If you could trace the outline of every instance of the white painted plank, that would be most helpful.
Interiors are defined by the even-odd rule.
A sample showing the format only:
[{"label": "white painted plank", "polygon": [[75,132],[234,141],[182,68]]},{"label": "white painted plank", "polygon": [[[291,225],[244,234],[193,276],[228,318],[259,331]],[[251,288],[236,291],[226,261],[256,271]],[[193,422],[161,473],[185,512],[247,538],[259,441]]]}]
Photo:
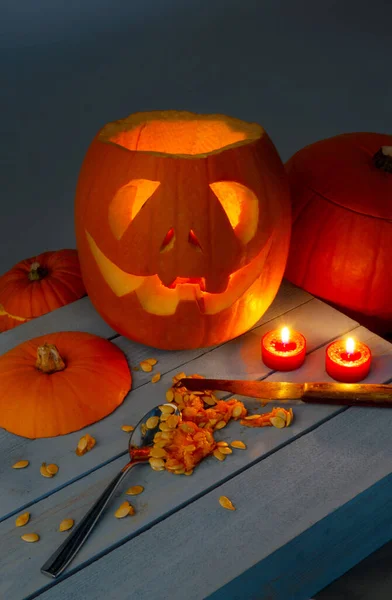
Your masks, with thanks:
[{"label": "white painted plank", "polygon": [[0,355],[6,352],[12,348],[25,341],[38,336],[59,331],[83,331],[98,335],[105,338],[109,338],[117,334],[103,320],[96,311],[87,296],[68,305],[53,311],[30,321],[13,329],[0,334]]},{"label": "white painted plank", "polygon": [[[0,450],[4,459],[0,465],[0,478],[3,483],[0,489],[0,520],[9,513],[17,511],[37,499],[50,493],[89,471],[111,460],[125,451],[126,445],[125,434],[120,430],[122,424],[135,424],[147,410],[163,400],[172,375],[165,377],[159,384],[142,386],[151,380],[151,373],[134,372],[133,388],[121,407],[101,422],[75,433],[51,439],[29,440],[11,434],[0,429]],[[142,359],[152,355],[160,360],[156,368],[163,374],[184,368],[184,363],[188,363],[203,353],[205,349],[176,352],[158,351],[119,337],[113,341],[123,349],[131,365],[135,365]],[[278,308],[271,308],[265,319],[269,319],[271,314],[280,314],[284,310],[292,314],[293,309],[301,302],[309,300],[297,287],[286,285],[275,301]],[[78,441],[85,431],[95,436],[98,442],[94,451],[76,459],[74,452]],[[46,479],[36,475],[42,461],[60,464],[60,472],[52,479]],[[208,351],[213,357],[214,364],[218,366],[220,351],[224,360],[228,351],[222,349],[233,344],[237,347],[240,339],[246,344],[247,337],[251,332],[219,348]],[[31,461],[31,466],[23,472],[23,477],[19,476],[21,472],[9,468],[11,464],[25,457]],[[197,368],[198,364],[193,361],[191,369]],[[345,324],[351,325],[352,321],[346,319]],[[340,331],[341,322],[336,324]]]},{"label": "white painted plank", "polygon": [[[191,477],[178,477],[165,473],[155,473],[147,465],[130,474],[96,530],[73,562],[69,572],[85,564],[128,537],[137,535],[141,530],[162,519],[169,513],[191,502],[204,493],[246,469],[286,444],[293,446],[292,440],[302,435],[316,424],[341,412],[341,407],[303,406],[294,406],[295,419],[291,427],[281,430],[271,428],[255,429],[245,428],[235,422],[215,435],[224,440],[242,439],[247,445],[246,451],[237,450],[222,463],[212,458],[207,459],[195,471]],[[61,538],[56,531],[57,525],[64,517],[80,518],[98,495],[110,478],[114,476],[125,461],[123,457],[37,503],[31,507],[32,518],[30,530],[39,532],[42,536],[41,542],[32,548],[20,543],[19,532],[14,529],[14,516],[0,524],[0,542],[5,542],[10,549],[10,559],[3,564],[2,572],[5,576],[2,591],[16,600],[34,592],[45,584],[45,578],[39,572],[39,568],[56,548]],[[380,382],[389,378],[392,370],[392,345],[363,328],[356,328],[355,333],[356,337],[368,343],[375,355],[374,366],[368,382]],[[125,521],[116,521],[112,514],[128,487],[139,483],[145,487],[145,492],[137,498],[130,498],[137,510],[137,515]],[[287,374],[287,379],[300,381],[304,375],[311,382],[319,379],[326,347],[322,347],[312,353],[301,371]],[[15,577],[15,564],[26,563],[26,578],[22,581]],[[290,488],[297,475],[290,467],[290,472],[284,471]],[[246,399],[247,406],[254,408],[260,406],[256,400]],[[274,485],[274,478],[265,480],[266,489]],[[263,495],[261,493],[258,500],[262,514]]]},{"label": "white painted plank", "polygon": [[[392,411],[385,411],[380,421],[378,409],[351,408],[271,455],[133,539],[122,545],[60,583],[42,581],[43,585],[55,586],[40,595],[40,600],[67,600],[72,597],[85,597],[95,592],[109,600],[119,598],[193,600],[210,597],[215,600],[251,598],[270,598],[276,600],[305,600],[355,562],[377,548],[392,535],[390,508],[392,501],[392,448],[390,442]],[[238,509],[234,512],[226,511],[217,503],[220,495],[228,496]],[[27,552],[38,568],[34,549]]]}]

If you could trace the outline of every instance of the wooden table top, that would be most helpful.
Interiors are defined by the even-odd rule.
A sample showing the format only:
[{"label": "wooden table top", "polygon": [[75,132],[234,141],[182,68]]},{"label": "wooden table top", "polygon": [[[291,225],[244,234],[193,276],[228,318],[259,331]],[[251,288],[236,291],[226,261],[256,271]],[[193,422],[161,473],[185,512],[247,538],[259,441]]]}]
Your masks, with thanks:
[{"label": "wooden table top", "polygon": [[[392,538],[390,511],[392,504],[392,410],[322,406],[295,406],[292,426],[281,430],[275,428],[251,429],[234,422],[214,435],[218,440],[244,440],[248,449],[234,451],[223,463],[210,456],[189,477],[172,475],[141,466],[131,471],[83,548],[61,577],[53,581],[39,572],[42,565],[68,534],[57,531],[63,518],[72,518],[77,523],[112,478],[127,461],[127,435],[121,429],[122,424],[136,424],[146,411],[163,401],[173,375],[181,371],[213,377],[301,381],[331,381],[324,369],[325,345],[348,332],[369,345],[373,354],[372,370],[366,381],[384,383],[392,381],[392,345],[336,310],[284,281],[272,306],[254,328],[238,338],[215,348],[169,352],[148,348],[117,335],[96,313],[88,297],[0,335],[0,354],[29,338],[55,331],[70,330],[88,331],[111,340],[124,351],[132,367],[147,357],[157,358],[161,381],[151,384],[151,373],[133,372],[133,388],[121,406],[107,418],[81,431],[52,439],[28,440],[0,430],[0,600],[30,599],[57,600],[85,598],[198,600],[209,597],[218,600],[246,599],[303,600],[312,595]],[[309,352],[303,368],[286,374],[270,372],[260,360],[260,339],[266,331],[286,324],[305,334]],[[126,497],[125,489],[138,483],[146,489],[141,495],[130,499],[137,513],[128,519],[116,519],[113,512]],[[15,518],[24,511],[32,513],[27,530],[39,533],[40,542],[29,545],[21,540],[22,529],[15,527]],[[78,440],[86,431],[98,440],[95,449],[80,458],[74,455]],[[47,479],[38,474],[42,461],[56,463],[61,468],[55,478]],[[217,501],[220,495],[227,495],[237,507],[235,512],[224,510]],[[256,400],[242,398],[250,412],[265,411]],[[21,458],[31,461],[27,470],[15,470],[10,467]]]}]

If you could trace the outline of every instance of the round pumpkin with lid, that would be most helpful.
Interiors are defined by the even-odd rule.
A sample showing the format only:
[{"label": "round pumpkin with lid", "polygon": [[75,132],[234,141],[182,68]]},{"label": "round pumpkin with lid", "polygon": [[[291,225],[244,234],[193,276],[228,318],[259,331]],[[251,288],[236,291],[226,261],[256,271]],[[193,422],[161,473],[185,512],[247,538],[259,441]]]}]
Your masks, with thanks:
[{"label": "round pumpkin with lid", "polygon": [[312,144],[296,153],[286,164],[291,189],[293,212],[292,236],[286,274],[290,281],[317,296],[347,310],[353,317],[370,319],[368,323],[384,329],[391,327],[392,317],[392,136],[374,133],[351,133],[337,136]]},{"label": "round pumpkin with lid", "polygon": [[89,296],[102,317],[118,332],[137,341],[160,348],[179,349],[213,345],[239,335],[256,322],[270,305],[281,282],[287,256],[290,231],[290,208],[287,177],[277,151],[262,127],[221,115],[198,115],[186,112],[156,111],[149,113],[139,113],[107,125],[97,135],[90,146],[81,169],[76,194],[76,235],[83,277]]}]

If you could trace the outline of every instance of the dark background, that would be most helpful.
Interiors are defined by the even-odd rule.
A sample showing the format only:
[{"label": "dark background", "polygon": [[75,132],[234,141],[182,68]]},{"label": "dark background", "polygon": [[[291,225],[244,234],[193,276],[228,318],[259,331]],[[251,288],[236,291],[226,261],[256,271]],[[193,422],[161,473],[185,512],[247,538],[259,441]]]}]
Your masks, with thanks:
[{"label": "dark background", "polygon": [[[0,275],[18,261],[49,249],[75,247],[73,219],[73,197],[81,161],[92,138],[102,125],[136,111],[155,109],[184,109],[203,112],[220,112],[262,124],[273,139],[284,161],[305,145],[322,138],[353,130],[392,133],[392,1],[386,0],[2,0],[0,34],[2,140],[0,215]],[[320,594],[320,599],[392,600],[392,551],[386,547]]]}]

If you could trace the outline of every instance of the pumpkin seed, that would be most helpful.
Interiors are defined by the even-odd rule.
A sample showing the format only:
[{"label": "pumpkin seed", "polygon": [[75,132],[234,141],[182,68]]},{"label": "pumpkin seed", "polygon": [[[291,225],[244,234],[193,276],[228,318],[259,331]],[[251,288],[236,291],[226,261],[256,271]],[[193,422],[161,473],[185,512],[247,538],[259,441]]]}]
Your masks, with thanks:
[{"label": "pumpkin seed", "polygon": [[156,365],[158,361],[156,359],[152,358],[148,358],[143,362],[145,362],[151,365],[151,366],[155,366]]},{"label": "pumpkin seed", "polygon": [[174,474],[179,475],[184,474],[185,472],[185,468],[181,468],[181,469],[176,470],[175,469]]},{"label": "pumpkin seed", "polygon": [[191,469],[186,471],[185,470],[184,475],[188,476],[192,475],[193,471],[193,469]]},{"label": "pumpkin seed", "polygon": [[131,516],[135,514],[135,510],[133,506],[131,505],[130,504],[128,515]]},{"label": "pumpkin seed", "polygon": [[274,416],[275,416],[282,418],[286,423],[287,415],[287,414],[285,410],[283,409],[277,409]]},{"label": "pumpkin seed", "polygon": [[148,419],[147,418],[146,425],[147,429],[155,429],[157,426],[159,422],[159,417],[157,416],[153,416]]},{"label": "pumpkin seed", "polygon": [[247,447],[245,443],[239,440],[234,440],[230,445],[235,448],[240,449],[246,449],[246,447]]},{"label": "pumpkin seed", "polygon": [[182,468],[183,465],[181,463],[177,462],[173,462],[171,463],[166,463],[166,468],[171,471],[173,470],[174,471],[179,469]]},{"label": "pumpkin seed", "polygon": [[40,471],[41,475],[47,478],[51,478],[54,476],[47,470],[46,463],[42,463],[41,468],[40,466]]},{"label": "pumpkin seed", "polygon": [[119,519],[122,518],[126,517],[129,513],[131,508],[129,502],[125,500],[115,512],[115,517]]},{"label": "pumpkin seed", "polygon": [[30,534],[25,534],[21,536],[21,539],[27,542],[34,543],[32,542],[37,542],[40,538],[38,534],[34,533],[28,533]]},{"label": "pumpkin seed", "polygon": [[123,425],[121,428],[123,431],[128,433],[133,431],[134,430],[134,426],[128,425]]},{"label": "pumpkin seed", "polygon": [[166,399],[169,403],[173,401],[174,399],[174,393],[172,389],[170,387],[170,389],[166,391]]},{"label": "pumpkin seed", "polygon": [[62,531],[67,531],[72,528],[74,524],[74,520],[72,519],[65,519],[60,523],[59,527],[59,531],[64,532]]},{"label": "pumpkin seed", "polygon": [[216,400],[214,397],[210,396],[203,395],[202,400],[203,398],[204,403],[210,406],[212,406],[216,405]]},{"label": "pumpkin seed", "polygon": [[16,527],[21,527],[28,523],[30,519],[30,514],[31,513],[27,512],[20,515],[16,518],[15,523]]},{"label": "pumpkin seed", "polygon": [[220,505],[224,508],[228,510],[232,510],[233,511],[237,509],[235,507],[229,498],[225,496],[220,496],[219,501]]},{"label": "pumpkin seed", "polygon": [[88,444],[87,438],[88,437],[84,436],[80,438],[77,447],[77,451],[78,449],[80,453],[81,452],[87,451],[87,442]]},{"label": "pumpkin seed", "polygon": [[232,449],[228,447],[220,447],[219,450],[221,454],[227,455],[232,453]]},{"label": "pumpkin seed", "polygon": [[179,416],[177,415],[170,415],[167,420],[167,424],[170,429],[174,429],[177,427],[179,420]]},{"label": "pumpkin seed", "polygon": [[277,417],[271,417],[270,420],[271,423],[274,427],[279,428],[284,428],[286,424],[285,420],[280,417],[276,416]]},{"label": "pumpkin seed", "polygon": [[160,417],[160,422],[165,422],[169,418],[170,414],[171,413],[162,413]]},{"label": "pumpkin seed", "polygon": [[21,469],[25,468],[29,465],[29,461],[27,460],[21,460],[12,465],[12,468],[17,469]]},{"label": "pumpkin seed", "polygon": [[186,374],[183,372],[181,372],[176,375],[175,376],[177,381],[178,381],[182,379],[186,378]]},{"label": "pumpkin seed", "polygon": [[150,456],[154,458],[162,458],[167,456],[167,455],[166,451],[162,448],[154,446],[150,451]]},{"label": "pumpkin seed", "polygon": [[140,485],[136,485],[131,487],[126,491],[127,496],[128,495],[137,495],[141,494],[144,490],[144,487]]},{"label": "pumpkin seed", "polygon": [[163,468],[165,464],[164,460],[161,458],[150,458],[149,461],[150,465],[154,468]]},{"label": "pumpkin seed", "polygon": [[215,429],[218,430],[219,430],[225,427],[226,426],[226,422],[224,420],[221,420],[215,425]]},{"label": "pumpkin seed", "polygon": [[50,465],[46,465],[46,470],[52,475],[56,475],[59,469],[59,467],[55,464],[48,464]]},{"label": "pumpkin seed", "polygon": [[157,373],[152,377],[151,382],[154,383],[158,382],[161,378],[161,374],[159,372]]},{"label": "pumpkin seed", "polygon": [[242,412],[243,409],[241,405],[236,405],[238,406],[235,406],[232,412],[232,417],[237,418],[241,416]]},{"label": "pumpkin seed", "polygon": [[160,405],[159,407],[163,415],[164,414],[169,414],[173,413],[174,409],[174,407],[173,406],[165,405]]},{"label": "pumpkin seed", "polygon": [[184,452],[192,452],[196,450],[196,446],[193,444],[188,444],[190,445],[186,445],[184,449]]},{"label": "pumpkin seed", "polygon": [[192,433],[194,431],[192,427],[186,423],[180,423],[182,424],[178,427],[182,430],[187,433]]},{"label": "pumpkin seed", "polygon": [[263,415],[257,414],[252,414],[254,415],[249,415],[244,417],[244,420],[252,420],[257,419]]},{"label": "pumpkin seed", "polygon": [[170,428],[168,424],[164,421],[165,422],[160,422],[159,426],[159,430],[163,432],[168,432],[172,430],[172,428]]},{"label": "pumpkin seed", "polygon": [[228,445],[228,443],[224,441],[218,441],[217,444],[218,447],[227,447]]},{"label": "pumpkin seed", "polygon": [[144,361],[143,361],[138,364],[140,364],[140,368],[145,372],[151,372],[153,368],[148,362]]},{"label": "pumpkin seed", "polygon": [[220,449],[216,448],[213,452],[213,456],[219,460],[221,461],[225,460],[226,456],[225,455],[221,453]]},{"label": "pumpkin seed", "polygon": [[151,468],[156,471],[161,471],[165,470],[165,467],[156,467],[152,466]]},{"label": "pumpkin seed", "polygon": [[87,433],[85,436],[87,440],[87,451],[90,451],[96,444],[96,439],[89,434]]},{"label": "pumpkin seed", "polygon": [[174,401],[178,404],[182,403],[183,401],[183,397],[181,393],[177,391],[174,394]]},{"label": "pumpkin seed", "polygon": [[286,427],[287,427],[292,423],[293,417],[293,410],[294,409],[290,408],[287,414],[286,423]]}]

